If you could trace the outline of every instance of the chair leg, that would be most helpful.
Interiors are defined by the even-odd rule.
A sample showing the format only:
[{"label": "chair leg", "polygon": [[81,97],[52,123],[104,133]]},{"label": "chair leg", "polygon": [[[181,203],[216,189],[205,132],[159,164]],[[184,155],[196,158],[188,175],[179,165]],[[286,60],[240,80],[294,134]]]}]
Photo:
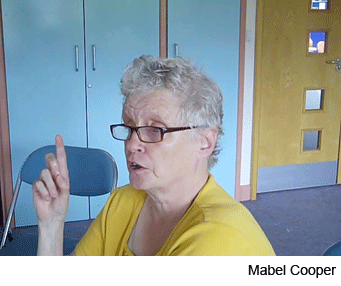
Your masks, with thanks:
[{"label": "chair leg", "polygon": [[21,183],[21,170],[20,170],[14,192],[8,216],[6,222],[0,246],[0,250],[5,244],[10,225],[13,215],[17,200]]}]

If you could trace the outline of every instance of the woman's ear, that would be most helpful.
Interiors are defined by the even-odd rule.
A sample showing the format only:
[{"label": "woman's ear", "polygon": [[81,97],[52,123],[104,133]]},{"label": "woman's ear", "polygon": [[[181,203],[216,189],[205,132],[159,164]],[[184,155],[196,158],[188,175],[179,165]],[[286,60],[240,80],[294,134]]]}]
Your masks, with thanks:
[{"label": "woman's ear", "polygon": [[216,129],[206,128],[206,130],[201,133],[200,138],[200,149],[199,154],[203,157],[209,157],[212,153],[213,152],[216,145],[218,132]]}]

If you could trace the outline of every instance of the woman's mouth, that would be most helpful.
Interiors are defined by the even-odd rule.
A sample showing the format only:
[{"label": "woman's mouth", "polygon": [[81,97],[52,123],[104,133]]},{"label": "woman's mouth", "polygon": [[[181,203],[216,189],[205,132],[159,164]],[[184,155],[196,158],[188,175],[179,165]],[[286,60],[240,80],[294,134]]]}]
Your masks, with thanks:
[{"label": "woman's mouth", "polygon": [[135,171],[143,169],[145,169],[144,167],[135,162],[131,162],[130,164],[129,162],[129,169]]},{"label": "woman's mouth", "polygon": [[141,165],[134,163],[133,164],[132,162],[131,167],[133,170],[137,170],[143,168]]}]

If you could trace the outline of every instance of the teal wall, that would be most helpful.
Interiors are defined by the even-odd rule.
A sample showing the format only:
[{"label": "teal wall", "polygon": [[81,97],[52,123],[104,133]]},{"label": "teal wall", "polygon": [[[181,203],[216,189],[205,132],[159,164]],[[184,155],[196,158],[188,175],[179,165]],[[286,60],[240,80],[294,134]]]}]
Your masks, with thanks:
[{"label": "teal wall", "polygon": [[174,57],[174,43],[178,44],[180,56],[188,58],[204,70],[206,74],[216,81],[222,90],[224,98],[224,135],[221,142],[223,149],[219,156],[218,164],[212,169],[212,173],[218,182],[230,195],[235,196],[236,151],[237,131],[238,76],[239,50],[240,1],[230,0],[168,0],[169,8],[169,17],[168,29],[169,33],[168,44],[168,51],[169,57]]},{"label": "teal wall", "polygon": [[[128,182],[128,175],[125,164],[123,145],[111,138],[108,125],[120,122],[122,101],[119,89],[119,80],[127,64],[134,58],[143,54],[158,56],[158,47],[159,35],[158,0],[139,1],[83,0],[36,1],[32,0],[18,1],[2,0],[6,69],[13,176],[14,182],[22,163],[29,153],[43,145],[54,144],[54,135],[61,132],[67,145],[86,146],[105,149],[114,156],[119,166],[119,186]],[[191,60],[200,67],[221,86],[224,97],[224,136],[221,142],[223,149],[220,155],[218,164],[211,170],[217,180],[230,195],[235,196],[235,181],[237,116],[240,1],[216,0],[169,0],[168,5],[169,58],[174,56],[174,44],[178,43],[180,55]],[[31,190],[30,186],[25,185],[19,196],[16,217],[17,226],[36,224],[36,216],[33,208]],[[87,199],[72,197],[67,220],[88,219],[89,203]],[[107,198],[90,200],[91,217],[95,217]],[[92,71],[91,47],[96,43],[97,56],[96,71]],[[79,45],[79,71],[75,72],[75,45]],[[83,7],[86,12],[83,16]]]}]

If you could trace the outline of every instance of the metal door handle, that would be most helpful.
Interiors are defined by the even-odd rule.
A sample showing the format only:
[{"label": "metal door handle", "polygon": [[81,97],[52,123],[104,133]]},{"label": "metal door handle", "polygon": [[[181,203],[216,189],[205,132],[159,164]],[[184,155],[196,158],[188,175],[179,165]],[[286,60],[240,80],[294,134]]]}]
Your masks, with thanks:
[{"label": "metal door handle", "polygon": [[337,58],[336,60],[327,60],[326,63],[329,64],[336,64],[336,69],[337,71],[341,71],[341,58]]},{"label": "metal door handle", "polygon": [[329,64],[341,64],[341,58],[337,58],[336,60],[327,60],[326,63]]},{"label": "metal door handle", "polygon": [[79,49],[78,45],[75,45],[75,69],[77,73],[79,70]]},{"label": "metal door handle", "polygon": [[175,55],[175,57],[178,57],[179,55],[179,46],[176,42],[174,45]]},{"label": "metal door handle", "polygon": [[96,46],[94,45],[92,45],[92,55],[93,67],[93,71],[97,70],[96,69]]}]

